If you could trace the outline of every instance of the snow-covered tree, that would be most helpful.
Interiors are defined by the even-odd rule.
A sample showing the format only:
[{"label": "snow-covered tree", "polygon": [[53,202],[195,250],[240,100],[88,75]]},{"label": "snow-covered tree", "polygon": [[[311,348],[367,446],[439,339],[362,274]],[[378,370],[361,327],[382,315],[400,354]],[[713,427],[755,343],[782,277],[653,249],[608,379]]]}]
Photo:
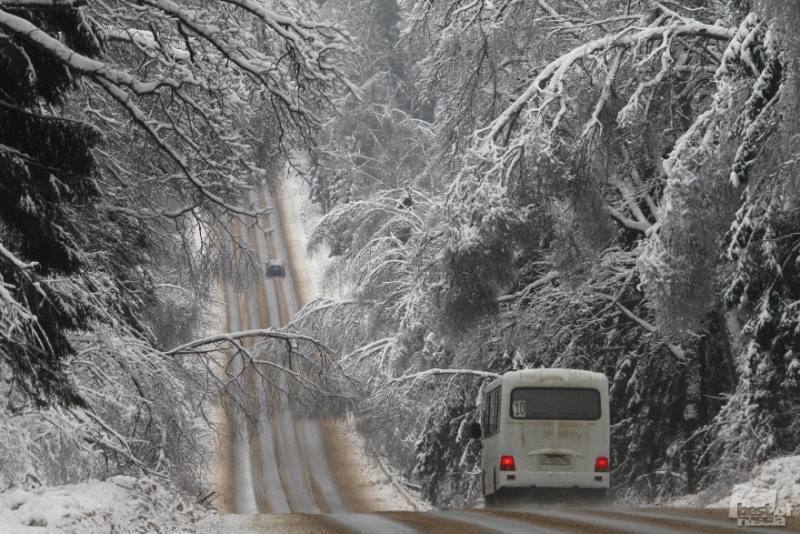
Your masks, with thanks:
[{"label": "snow-covered tree", "polygon": [[[65,482],[71,477],[125,471],[171,474],[188,488],[197,489],[202,450],[197,413],[209,391],[194,387],[208,367],[165,350],[194,336],[201,306],[207,299],[214,265],[229,216],[251,217],[256,211],[241,204],[244,190],[266,179],[297,142],[308,142],[319,123],[319,113],[345,86],[339,63],[350,44],[346,33],[318,19],[315,5],[295,2],[269,4],[247,0],[208,2],[137,1],[91,2],[78,1],[0,0],[0,290],[0,393],[7,402],[2,411],[10,439],[0,440],[0,452],[25,456],[9,464],[3,485],[29,475],[35,482]],[[60,459],[69,460],[59,472]]]},{"label": "snow-covered tree", "polygon": [[[83,244],[88,236],[87,228],[81,228],[73,215],[99,195],[94,179],[96,167],[91,151],[101,134],[89,125],[52,114],[46,111],[62,104],[74,82],[71,71],[57,59],[30,45],[21,35],[5,31],[0,36],[0,50],[3,60],[0,70],[0,194],[0,329],[3,333],[0,349],[1,362],[13,370],[18,385],[41,405],[53,398],[63,403],[82,404],[65,376],[64,360],[74,352],[66,332],[86,328],[92,315],[92,304],[87,297],[91,290],[64,278],[90,266]],[[26,14],[44,29],[61,35],[86,57],[99,54],[100,49],[89,24],[81,12],[67,7]],[[2,15],[30,24],[27,19],[2,11]]]},{"label": "snow-covered tree", "polygon": [[[792,413],[797,404],[795,258],[796,187],[794,183],[797,43],[790,24],[797,21],[796,8],[777,2],[609,2],[401,2],[402,40],[430,46],[430,52],[413,63],[417,90],[434,109],[427,161],[414,180],[413,203],[400,210],[403,191],[388,189],[330,211],[316,232],[343,261],[336,268],[353,289],[343,302],[324,302],[308,308],[306,320],[349,354],[344,361],[368,377],[369,391],[400,400],[407,394],[404,377],[412,377],[435,407],[423,417],[416,401],[366,402],[362,421],[374,444],[386,454],[398,442],[403,450],[392,457],[425,473],[439,461],[458,469],[451,461],[468,449],[460,441],[442,449],[435,437],[459,402],[474,407],[472,397],[454,397],[454,380],[478,393],[480,381],[465,377],[442,380],[436,369],[500,372],[521,366],[564,366],[604,371],[612,381],[614,481],[640,497],[657,497],[695,489],[726,473],[741,472],[759,458],[793,451],[798,446]],[[436,477],[425,493],[448,492],[449,477]],[[407,220],[401,240],[392,228]],[[388,432],[371,422],[391,420]]]},{"label": "snow-covered tree", "polygon": [[310,179],[312,197],[326,212],[341,204],[365,199],[375,192],[413,185],[427,162],[427,153],[431,140],[430,125],[423,120],[421,107],[414,95],[412,61],[413,49],[401,41],[399,33],[400,10],[395,0],[375,0],[341,1],[326,2],[324,8],[355,38],[357,50],[353,55],[354,60],[345,71],[355,90],[337,100],[335,110],[328,118],[311,153],[312,169]]}]

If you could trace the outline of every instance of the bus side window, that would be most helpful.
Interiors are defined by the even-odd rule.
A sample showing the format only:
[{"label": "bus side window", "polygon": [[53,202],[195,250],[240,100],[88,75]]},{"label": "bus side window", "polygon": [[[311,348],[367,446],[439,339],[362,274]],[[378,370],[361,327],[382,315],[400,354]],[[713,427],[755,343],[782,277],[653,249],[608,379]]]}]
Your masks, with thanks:
[{"label": "bus side window", "polygon": [[492,435],[495,433],[495,426],[496,428],[495,419],[495,406],[496,398],[493,390],[490,396],[491,399],[490,403],[489,426],[489,434]]},{"label": "bus side window", "polygon": [[493,432],[495,433],[499,432],[499,427],[500,405],[500,398],[501,388],[497,388],[494,392],[494,403],[493,401],[494,414],[493,419],[494,423]]},{"label": "bus side window", "polygon": [[484,414],[485,419],[484,430],[486,436],[491,436],[499,431],[500,396],[501,389],[497,388],[486,395],[486,402]]},{"label": "bus side window", "polygon": [[494,395],[491,391],[486,397],[486,426],[483,428],[486,428],[486,435],[491,437],[492,433],[492,414],[494,411]]},{"label": "bus side window", "polygon": [[494,402],[495,402],[494,393],[495,392],[491,392],[488,396],[487,417],[488,415],[487,428],[487,435],[490,436],[494,433],[493,426]]},{"label": "bus side window", "polygon": [[490,401],[491,395],[487,393],[484,397],[481,416],[481,423],[483,430],[484,436],[487,436],[489,433],[489,429],[488,425],[489,419],[489,411]]},{"label": "bus side window", "polygon": [[499,432],[499,422],[501,410],[500,411],[501,395],[501,388],[496,389],[495,404],[495,418],[494,416],[495,424],[495,432]]}]

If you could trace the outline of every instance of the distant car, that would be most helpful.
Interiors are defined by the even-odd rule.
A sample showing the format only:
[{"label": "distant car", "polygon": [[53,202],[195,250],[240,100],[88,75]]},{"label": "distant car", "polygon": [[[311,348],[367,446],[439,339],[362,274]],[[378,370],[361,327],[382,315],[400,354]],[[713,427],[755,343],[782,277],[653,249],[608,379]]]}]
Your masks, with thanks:
[{"label": "distant car", "polygon": [[283,261],[278,259],[270,259],[266,264],[265,268],[266,276],[271,277],[277,276],[282,277],[286,276],[285,265]]}]

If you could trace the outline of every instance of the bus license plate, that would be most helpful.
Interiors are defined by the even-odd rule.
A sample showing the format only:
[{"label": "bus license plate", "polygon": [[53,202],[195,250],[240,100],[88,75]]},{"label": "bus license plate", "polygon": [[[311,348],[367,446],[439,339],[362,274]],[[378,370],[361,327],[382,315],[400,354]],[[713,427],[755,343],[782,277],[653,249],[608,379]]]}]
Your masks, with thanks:
[{"label": "bus license plate", "polygon": [[544,465],[569,466],[571,461],[571,456],[557,455],[540,455],[540,464]]}]

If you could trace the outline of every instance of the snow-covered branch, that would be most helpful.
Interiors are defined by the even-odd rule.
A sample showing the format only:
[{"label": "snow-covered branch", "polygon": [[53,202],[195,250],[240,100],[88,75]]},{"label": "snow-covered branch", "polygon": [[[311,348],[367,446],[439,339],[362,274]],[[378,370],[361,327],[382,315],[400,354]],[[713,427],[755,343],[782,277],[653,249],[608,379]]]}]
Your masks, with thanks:
[{"label": "snow-covered branch", "polygon": [[[243,102],[260,98],[276,122],[275,138],[285,152],[290,139],[309,136],[316,123],[316,114],[345,85],[338,61],[348,50],[350,37],[336,26],[283,14],[248,0],[220,1],[211,6],[184,6],[170,0],[123,1],[113,6],[91,3],[75,11],[80,16],[86,15],[104,28],[96,34],[111,45],[102,57],[90,57],[16,10],[21,3],[58,8],[80,7],[65,1],[24,0],[0,3],[0,26],[3,32],[38,50],[107,93],[111,97],[91,106],[89,117],[102,127],[111,126],[111,132],[129,135],[116,115],[119,110],[147,134],[155,146],[198,192],[195,207],[206,205],[249,216],[255,215],[227,200],[243,184],[263,176],[265,162],[253,162],[257,144],[264,138],[242,125]],[[260,27],[266,30],[258,42],[239,32],[226,31],[225,24],[235,23],[240,27]],[[138,53],[148,59],[148,67],[142,70],[130,58]],[[170,177],[171,173],[156,160],[148,163]],[[189,213],[168,208],[161,213]],[[222,16],[223,5],[230,13]]]},{"label": "snow-covered branch", "polygon": [[[615,34],[605,36],[579,46],[560,56],[544,67],[526,89],[487,127],[477,132],[478,138],[483,139],[483,143],[496,141],[502,138],[502,133],[519,115],[525,107],[532,106],[535,113],[540,114],[548,109],[550,105],[564,97],[563,91],[566,77],[579,61],[599,53],[606,53],[619,48],[630,49],[641,46],[650,41],[660,40],[666,43],[679,37],[698,38],[705,38],[728,42],[735,34],[735,28],[724,27],[695,21],[686,21],[682,18],[663,25],[641,28],[631,26]],[[550,129],[554,130],[558,125],[557,121]]]},{"label": "snow-covered branch", "polygon": [[257,329],[245,331],[219,334],[192,341],[169,350],[164,353],[170,355],[188,354],[196,352],[203,347],[223,343],[230,343],[245,339],[260,338],[273,339],[288,343],[296,340],[301,341],[306,341],[320,348],[324,348],[324,345],[319,341],[305,335],[289,333],[270,329]]},{"label": "snow-covered branch", "polygon": [[497,378],[499,374],[485,371],[466,369],[455,369],[435,368],[393,378],[385,382],[382,386],[385,388],[389,388],[393,386],[410,382],[417,382],[421,380],[432,378],[460,376],[478,378]]}]

